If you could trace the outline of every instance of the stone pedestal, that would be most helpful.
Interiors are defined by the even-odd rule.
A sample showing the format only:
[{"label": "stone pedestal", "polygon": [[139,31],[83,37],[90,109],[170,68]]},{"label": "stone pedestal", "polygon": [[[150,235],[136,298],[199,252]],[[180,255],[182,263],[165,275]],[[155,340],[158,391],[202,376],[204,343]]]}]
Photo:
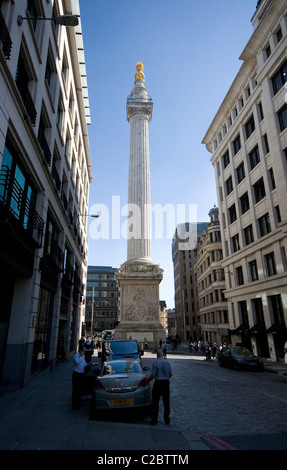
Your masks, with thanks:
[{"label": "stone pedestal", "polygon": [[115,331],[114,339],[136,339],[142,345],[146,338],[148,343],[149,349],[156,350],[159,346],[160,339],[164,340],[165,336],[165,331],[160,323],[159,302],[159,285],[162,279],[163,271],[159,266],[151,262],[141,261],[138,260],[133,262],[129,261],[123,264],[117,272],[117,278],[120,288],[120,322]]}]

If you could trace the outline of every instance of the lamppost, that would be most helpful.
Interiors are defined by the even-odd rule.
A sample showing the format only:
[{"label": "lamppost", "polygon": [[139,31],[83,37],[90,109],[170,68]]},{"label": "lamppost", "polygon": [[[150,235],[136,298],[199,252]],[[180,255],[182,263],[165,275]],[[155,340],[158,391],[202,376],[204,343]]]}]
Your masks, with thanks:
[{"label": "lamppost", "polygon": [[[66,14],[53,18],[38,17],[35,19],[39,20],[48,21],[52,21],[57,25],[61,25],[69,27],[74,27],[78,25],[79,23],[78,17],[74,15],[68,14]],[[29,17],[24,17],[18,14],[17,21],[18,26],[22,26],[23,20],[31,20],[31,18]]]}]

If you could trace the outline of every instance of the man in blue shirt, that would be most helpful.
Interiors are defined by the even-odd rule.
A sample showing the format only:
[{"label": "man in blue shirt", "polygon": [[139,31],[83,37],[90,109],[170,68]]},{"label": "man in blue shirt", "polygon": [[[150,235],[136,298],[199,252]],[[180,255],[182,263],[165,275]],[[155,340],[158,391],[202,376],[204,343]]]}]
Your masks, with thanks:
[{"label": "man in blue shirt", "polygon": [[164,408],[164,419],[166,424],[170,424],[170,393],[169,380],[172,375],[171,367],[168,361],[163,358],[163,352],[161,348],[157,352],[157,360],[153,363],[150,376],[148,380],[149,382],[155,379],[155,381],[152,392],[152,398],[151,419],[150,424],[154,425],[158,423],[158,418],[159,404],[161,396],[162,396]]}]

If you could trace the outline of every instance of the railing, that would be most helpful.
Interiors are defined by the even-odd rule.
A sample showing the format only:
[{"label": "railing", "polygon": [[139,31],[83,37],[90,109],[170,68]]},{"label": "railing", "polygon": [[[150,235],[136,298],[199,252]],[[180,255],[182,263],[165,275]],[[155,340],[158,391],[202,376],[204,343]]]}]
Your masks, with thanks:
[{"label": "railing", "polygon": [[[0,200],[14,217],[18,220],[26,231],[42,246],[42,240],[44,228],[44,222],[27,197],[22,188],[16,179],[12,179],[10,169],[6,166],[2,166],[0,174]],[[34,231],[38,232],[36,238]]]},{"label": "railing", "polygon": [[61,199],[63,203],[65,209],[67,210],[68,208],[68,201],[63,188],[62,187],[61,194]]},{"label": "railing", "polygon": [[0,41],[2,44],[2,49],[6,60],[9,60],[10,58],[12,47],[12,41],[8,30],[2,13],[0,9]]},{"label": "railing", "polygon": [[52,167],[51,173],[55,183],[57,191],[60,193],[61,191],[61,181],[57,170],[54,164]]},{"label": "railing", "polygon": [[50,167],[52,156],[47,140],[44,133],[45,131],[45,129],[43,125],[40,125],[39,128],[38,136],[38,140],[40,144],[46,162]]},{"label": "railing", "polygon": [[47,236],[45,254],[53,263],[54,265],[58,267],[59,271],[63,271],[64,269],[64,253],[61,249],[56,241],[55,241],[50,233],[48,233]]},{"label": "railing", "polygon": [[130,103],[135,102],[150,103],[152,102],[152,98],[141,98],[135,97],[137,98],[132,98],[132,97],[130,94],[127,98],[127,102]]},{"label": "railing", "polygon": [[24,104],[26,110],[32,125],[32,126],[36,126],[37,112],[35,106],[28,88],[27,89],[27,85],[26,80],[19,71],[17,71],[16,80],[16,85],[18,89]]},{"label": "railing", "polygon": [[68,262],[67,261],[64,267],[64,277],[70,281],[72,283],[74,279],[74,269],[72,265]]}]

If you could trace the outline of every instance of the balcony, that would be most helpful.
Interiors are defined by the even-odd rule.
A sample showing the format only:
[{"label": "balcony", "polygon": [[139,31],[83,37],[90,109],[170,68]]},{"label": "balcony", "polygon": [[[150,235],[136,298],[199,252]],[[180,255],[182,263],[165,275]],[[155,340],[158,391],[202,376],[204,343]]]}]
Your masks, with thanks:
[{"label": "balcony", "polygon": [[0,43],[2,43],[2,50],[6,60],[9,60],[10,58],[12,47],[12,42],[2,13],[0,9]]},{"label": "balcony", "polygon": [[37,212],[24,192],[17,180],[12,178],[10,170],[7,166],[2,166],[0,174],[0,202],[25,230],[37,243],[37,245],[42,246],[43,233],[44,229],[44,224],[43,220]]},{"label": "balcony", "polygon": [[40,123],[38,135],[38,140],[40,145],[46,162],[49,167],[51,163],[52,156],[47,140],[45,136],[45,127]]},{"label": "balcony", "polygon": [[28,116],[33,127],[35,127],[37,118],[37,112],[35,106],[28,88],[27,79],[27,77],[25,77],[25,74],[21,73],[20,68],[18,68],[16,79],[16,85],[20,94],[21,97]]},{"label": "balcony", "polygon": [[51,234],[49,233],[48,232],[46,243],[46,247],[44,256],[46,260],[48,260],[59,270],[57,271],[63,272],[64,270],[64,254],[57,242],[53,239]]}]

